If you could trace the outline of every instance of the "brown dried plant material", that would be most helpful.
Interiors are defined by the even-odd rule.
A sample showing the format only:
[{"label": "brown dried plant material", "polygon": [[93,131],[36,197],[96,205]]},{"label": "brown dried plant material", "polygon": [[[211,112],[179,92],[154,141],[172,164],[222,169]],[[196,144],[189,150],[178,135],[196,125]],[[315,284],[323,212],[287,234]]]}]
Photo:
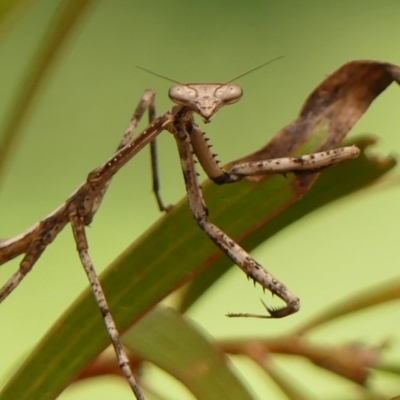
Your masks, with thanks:
[{"label": "brown dried plant material", "polygon": [[[282,157],[332,149],[339,146],[345,136],[366,111],[376,97],[393,82],[400,83],[400,67],[389,63],[365,60],[348,62],[328,77],[311,93],[303,106],[299,116],[295,121],[281,130],[271,139],[269,143],[258,151],[233,162],[233,164]],[[315,181],[317,174],[301,176],[297,184],[305,190]],[[317,148],[306,147],[317,138],[321,138]],[[259,182],[267,177],[259,176],[248,178]]]},{"label": "brown dried plant material", "polygon": [[260,365],[264,365],[272,354],[280,354],[304,357],[317,366],[358,384],[362,385],[366,385],[368,380],[371,375],[371,368],[379,364],[381,356],[382,346],[363,345],[352,343],[330,346],[325,345],[323,346],[316,344],[306,338],[293,335],[280,337],[263,339],[240,339],[221,341],[220,345],[224,352],[228,354],[244,354]]}]

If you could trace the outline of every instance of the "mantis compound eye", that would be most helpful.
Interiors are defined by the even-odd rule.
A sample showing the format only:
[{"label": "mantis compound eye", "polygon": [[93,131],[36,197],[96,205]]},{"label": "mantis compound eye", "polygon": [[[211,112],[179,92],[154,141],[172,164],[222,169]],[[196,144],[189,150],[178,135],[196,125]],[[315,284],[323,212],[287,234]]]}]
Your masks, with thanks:
[{"label": "mantis compound eye", "polygon": [[196,91],[187,86],[183,85],[175,85],[170,88],[168,96],[174,102],[181,105],[188,105],[194,99],[196,95]]},{"label": "mantis compound eye", "polygon": [[241,98],[243,94],[243,90],[242,89],[239,85],[233,84],[227,84],[229,85],[224,85],[217,89],[215,94],[217,98],[219,98],[222,103],[226,105],[232,104],[236,102]]}]

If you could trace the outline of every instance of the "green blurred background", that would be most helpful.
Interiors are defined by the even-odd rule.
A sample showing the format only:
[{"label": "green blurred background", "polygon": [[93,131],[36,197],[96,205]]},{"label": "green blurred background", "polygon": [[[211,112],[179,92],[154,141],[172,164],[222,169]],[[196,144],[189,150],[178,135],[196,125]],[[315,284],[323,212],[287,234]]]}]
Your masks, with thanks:
[{"label": "green blurred background", "polygon": [[[11,237],[23,231],[61,204],[85,178],[87,173],[107,159],[113,152],[144,89],[151,88],[157,91],[157,108],[160,113],[171,107],[166,92],[171,83],[134,68],[139,65],[182,82],[224,82],[281,54],[285,58],[240,79],[245,95],[239,103],[221,110],[206,130],[220,158],[224,163],[256,150],[297,115],[303,102],[316,85],[345,62],[357,59],[375,59],[400,64],[400,4],[397,0],[309,1],[284,0],[222,1],[118,1],[96,1],[82,21],[43,89],[24,128],[24,136],[13,156],[1,194],[0,219],[0,237]],[[237,267],[214,286],[188,314],[215,338],[245,337],[285,333],[327,305],[377,283],[398,279],[399,250],[399,179],[396,171],[385,184],[362,192],[312,214],[284,231],[252,253],[255,257],[293,290],[302,300],[302,311],[289,319],[274,321],[252,320],[227,320],[223,315],[230,311],[260,311],[261,290],[252,288]],[[58,317],[87,285],[68,226],[45,253],[31,274],[0,308],[0,388],[12,371]],[[159,217],[151,189],[148,151],[144,151],[118,174],[89,232],[92,257],[99,272]],[[24,75],[30,66],[37,46],[61,1],[45,0],[35,2],[0,41],[0,122],[3,126]],[[374,343],[393,337],[392,360],[400,356],[398,302],[338,322],[316,332],[311,336],[322,344],[353,340]],[[378,154],[395,153],[400,149],[399,121],[400,89],[394,85],[381,95],[351,133],[374,133],[382,137],[376,149]],[[317,372],[302,361],[281,357],[278,362],[295,379],[323,398],[350,398],[354,388],[327,373]],[[165,134],[159,139],[163,199],[173,204],[185,195],[176,149],[172,138]],[[116,377],[77,384],[63,393],[59,399],[132,399],[131,393]],[[235,363],[259,399],[281,399],[279,392],[270,390],[264,376],[245,361],[237,359]],[[393,396],[400,393],[400,381],[377,376],[376,386]],[[0,282],[4,282],[18,266],[18,259],[0,267]],[[168,386],[171,400],[192,398],[182,387]],[[160,371],[148,371],[149,375],[162,386],[167,380]]]}]

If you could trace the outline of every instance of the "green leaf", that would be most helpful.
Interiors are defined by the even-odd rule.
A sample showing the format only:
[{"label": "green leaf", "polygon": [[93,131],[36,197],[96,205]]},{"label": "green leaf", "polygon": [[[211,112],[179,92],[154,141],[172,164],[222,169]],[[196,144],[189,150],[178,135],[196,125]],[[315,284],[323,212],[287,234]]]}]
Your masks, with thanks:
[{"label": "green leaf", "polygon": [[137,325],[124,336],[124,344],[140,357],[149,361],[166,371],[184,384],[197,399],[212,400],[224,399],[229,400],[243,400],[252,398],[229,367],[228,358],[224,356],[220,349],[204,337],[192,322],[172,309],[158,308],[144,317]]},{"label": "green leaf", "polygon": [[0,165],[0,182],[4,181],[5,170],[14,150],[22,136],[22,127],[34,105],[40,91],[56,62],[59,58],[76,26],[94,0],[63,0],[59,5],[56,15],[54,16],[41,44],[37,51],[23,80],[21,81],[19,91],[16,96],[16,100],[10,105],[10,110],[2,133]]}]

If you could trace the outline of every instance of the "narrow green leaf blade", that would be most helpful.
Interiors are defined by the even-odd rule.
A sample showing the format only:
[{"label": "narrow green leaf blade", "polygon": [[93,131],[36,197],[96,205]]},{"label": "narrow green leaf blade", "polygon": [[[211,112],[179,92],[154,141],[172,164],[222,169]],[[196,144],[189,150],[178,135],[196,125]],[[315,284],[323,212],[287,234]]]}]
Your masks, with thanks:
[{"label": "narrow green leaf blade", "polygon": [[140,357],[149,361],[166,371],[184,384],[198,400],[217,400],[221,399],[232,400],[240,400],[253,399],[230,369],[227,357],[221,351],[218,347],[209,342],[200,332],[190,320],[172,309],[158,308],[147,315],[131,330],[124,337],[124,344]]}]

